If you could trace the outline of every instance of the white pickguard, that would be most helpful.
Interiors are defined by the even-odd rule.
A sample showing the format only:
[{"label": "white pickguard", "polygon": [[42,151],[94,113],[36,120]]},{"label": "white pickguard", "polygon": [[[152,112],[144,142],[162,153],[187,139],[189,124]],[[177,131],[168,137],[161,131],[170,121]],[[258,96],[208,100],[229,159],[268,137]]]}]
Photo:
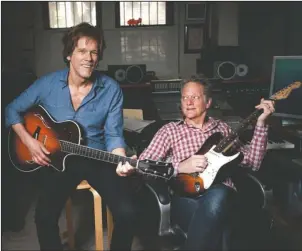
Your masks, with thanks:
[{"label": "white pickguard", "polygon": [[199,175],[202,179],[204,183],[204,188],[207,189],[210,187],[214,180],[217,174],[221,167],[230,162],[239,156],[239,152],[234,155],[230,156],[225,156],[221,153],[218,153],[213,150],[216,146],[217,145],[213,145],[212,148],[204,155],[206,156],[208,161],[208,165],[204,172],[200,173]]}]

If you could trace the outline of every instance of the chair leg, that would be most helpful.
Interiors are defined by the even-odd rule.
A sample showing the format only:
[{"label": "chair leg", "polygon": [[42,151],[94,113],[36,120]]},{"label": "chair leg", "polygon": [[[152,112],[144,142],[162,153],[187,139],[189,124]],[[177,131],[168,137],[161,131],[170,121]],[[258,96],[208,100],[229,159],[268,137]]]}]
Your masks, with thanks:
[{"label": "chair leg", "polygon": [[90,192],[92,193],[94,201],[94,215],[95,233],[95,240],[96,250],[104,250],[103,239],[103,231],[102,212],[102,201],[100,196],[94,189],[90,188]]},{"label": "chair leg", "polygon": [[222,250],[225,251],[229,251],[231,248],[231,238],[232,228],[229,226],[227,227],[223,230],[222,239]]},{"label": "chair leg", "polygon": [[74,233],[72,217],[72,202],[70,198],[69,198],[66,203],[65,209],[66,211],[66,215],[67,229],[68,241],[68,245],[70,250],[74,250],[75,248],[75,244]]},{"label": "chair leg", "polygon": [[108,244],[110,248],[112,235],[114,225],[113,224],[113,219],[112,214],[108,207],[107,208],[107,223],[108,239]]}]

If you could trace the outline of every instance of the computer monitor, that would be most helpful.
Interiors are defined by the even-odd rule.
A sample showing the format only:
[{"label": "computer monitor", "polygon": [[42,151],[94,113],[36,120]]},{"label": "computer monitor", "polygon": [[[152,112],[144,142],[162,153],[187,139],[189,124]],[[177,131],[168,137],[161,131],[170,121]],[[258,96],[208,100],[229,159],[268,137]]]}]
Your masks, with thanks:
[{"label": "computer monitor", "polygon": [[[294,82],[298,81],[302,82],[302,56],[273,56],[273,63],[271,79],[270,92],[270,96],[280,90]],[[277,101],[275,105],[276,112],[275,110],[274,116],[281,117],[287,119],[302,119],[302,86],[300,88],[293,90],[287,99]]]}]

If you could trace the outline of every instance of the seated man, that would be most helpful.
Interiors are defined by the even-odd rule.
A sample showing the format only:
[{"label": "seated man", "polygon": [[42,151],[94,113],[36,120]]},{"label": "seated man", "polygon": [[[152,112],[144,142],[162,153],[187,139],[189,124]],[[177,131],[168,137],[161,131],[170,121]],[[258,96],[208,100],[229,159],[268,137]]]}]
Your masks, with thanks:
[{"label": "seated man", "polygon": [[[199,80],[190,80],[184,83],[181,93],[181,106],[184,120],[180,122],[171,122],[162,127],[155,135],[150,144],[140,156],[140,159],[164,159],[171,156],[173,165],[177,173],[202,173],[207,167],[208,163],[207,158],[203,155],[195,155],[208,138],[215,132],[221,132],[225,138],[231,131],[230,127],[226,123],[207,116],[207,112],[212,102],[210,87],[208,84]],[[227,220],[230,213],[236,197],[236,189],[230,177],[226,177],[224,181],[220,183],[215,183],[201,196],[197,198],[190,198],[179,196],[173,196],[172,201],[172,220],[180,226],[183,230],[187,232],[187,238],[184,249],[189,250],[208,250],[219,249],[221,245],[220,239]],[[274,102],[262,99],[260,104],[256,106],[256,109],[263,109],[263,113],[258,117],[252,141],[249,147],[244,147],[238,146],[238,151],[242,152],[244,157],[241,163],[242,166],[247,166],[254,170],[258,170],[264,157],[267,142],[268,128],[266,124],[267,117],[274,112]],[[127,163],[118,165],[117,172],[121,176],[127,176],[132,172],[133,168]]]},{"label": "seated man", "polygon": [[[12,128],[29,151],[33,161],[41,166],[51,166],[51,160],[50,152],[43,143],[32,136],[24,125],[24,119],[21,114],[35,105],[42,105],[56,121],[61,122],[73,119],[83,130],[83,139],[89,147],[114,153],[125,157],[125,144],[123,136],[123,119],[122,115],[123,95],[117,82],[95,70],[101,55],[103,40],[100,29],[87,23],[81,23],[67,31],[63,39],[63,59],[67,65],[65,69],[50,73],[37,80],[19,96],[6,107],[6,126]],[[89,159],[76,155],[71,155],[65,161],[66,171],[58,172],[49,167],[42,169],[46,177],[41,182],[40,194],[37,202],[35,218],[39,242],[41,250],[63,250],[59,233],[58,220],[62,210],[68,198],[82,180],[87,180],[104,199],[113,214],[114,226],[111,245],[111,250],[130,250],[132,243],[136,218],[136,210],[133,193],[129,186],[129,180],[119,177],[112,166],[93,159]]]}]

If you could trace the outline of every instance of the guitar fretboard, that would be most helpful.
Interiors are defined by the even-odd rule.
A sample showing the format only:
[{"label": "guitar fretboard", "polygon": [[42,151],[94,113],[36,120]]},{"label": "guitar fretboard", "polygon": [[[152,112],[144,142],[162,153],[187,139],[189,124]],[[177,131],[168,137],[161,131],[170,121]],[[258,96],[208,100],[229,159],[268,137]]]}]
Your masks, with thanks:
[{"label": "guitar fretboard", "polygon": [[108,152],[96,149],[66,141],[62,140],[60,140],[61,150],[63,152],[74,154],[94,159],[115,164],[117,164],[120,162],[124,162],[128,161],[130,165],[136,167],[137,163],[137,160],[131,159],[131,158],[118,155]]},{"label": "guitar fretboard", "polygon": [[230,146],[234,143],[235,140],[242,131],[246,129],[249,124],[252,123],[253,120],[259,117],[262,112],[262,110],[255,110],[249,117],[243,120],[235,130],[226,137],[220,141],[214,149],[214,151],[218,152],[222,152],[228,150]]}]

